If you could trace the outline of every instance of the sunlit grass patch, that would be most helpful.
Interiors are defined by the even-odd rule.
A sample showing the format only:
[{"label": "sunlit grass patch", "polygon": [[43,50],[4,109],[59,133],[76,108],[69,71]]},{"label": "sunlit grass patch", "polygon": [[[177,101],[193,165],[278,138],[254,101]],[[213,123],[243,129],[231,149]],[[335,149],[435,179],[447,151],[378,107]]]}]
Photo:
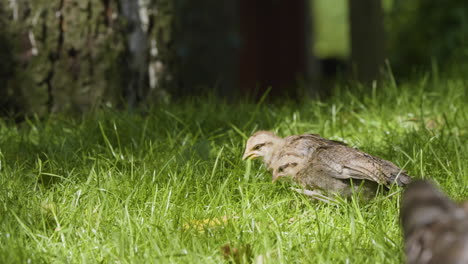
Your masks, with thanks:
[{"label": "sunlit grass patch", "polygon": [[424,79],[420,82],[382,85],[356,94],[342,88],[328,101],[289,102],[282,105],[244,103],[228,104],[212,100],[196,100],[177,105],[159,106],[145,115],[108,111],[89,114],[79,119],[51,116],[45,120],[30,120],[18,125],[0,121],[0,259],[13,263],[38,262],[91,263],[97,262],[144,263],[219,263],[230,259],[264,263],[400,263],[403,259],[401,234],[399,226],[399,203],[401,189],[395,187],[368,203],[352,200],[329,204],[311,201],[302,195],[291,191],[289,182],[271,183],[271,176],[259,162],[241,162],[246,136],[258,129],[274,130],[283,136],[295,133],[318,133],[325,137],[342,140],[353,146],[391,161],[404,168],[414,177],[434,179],[452,197],[458,200],[468,197],[468,120],[467,91],[463,82],[449,81],[435,84]]}]

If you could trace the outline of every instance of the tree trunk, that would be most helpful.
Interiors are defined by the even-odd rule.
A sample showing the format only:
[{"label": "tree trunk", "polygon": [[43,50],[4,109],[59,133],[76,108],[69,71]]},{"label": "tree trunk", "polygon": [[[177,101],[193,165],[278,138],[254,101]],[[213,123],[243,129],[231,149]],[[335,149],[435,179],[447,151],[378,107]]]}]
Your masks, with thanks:
[{"label": "tree trunk", "polygon": [[351,42],[351,56],[352,66],[358,80],[366,83],[378,79],[380,71],[384,64],[385,54],[384,40],[385,36],[383,21],[383,13],[381,0],[349,0],[349,11]]},{"label": "tree trunk", "polygon": [[141,14],[145,7],[142,7],[142,0],[121,0],[121,11],[123,16],[127,22],[127,56],[126,60],[127,64],[127,72],[125,80],[124,93],[124,97],[126,100],[129,107],[134,108],[144,97],[147,92],[148,82],[148,78],[147,37],[146,33],[143,28],[142,19]]},{"label": "tree trunk", "polygon": [[237,93],[237,80],[239,44],[238,23],[238,5],[237,0],[218,1],[214,0],[203,0],[197,1],[185,0],[177,2],[175,10],[176,24],[174,31],[174,47],[176,51],[178,86],[171,92],[177,97],[196,95],[212,91],[221,96],[230,98]]}]

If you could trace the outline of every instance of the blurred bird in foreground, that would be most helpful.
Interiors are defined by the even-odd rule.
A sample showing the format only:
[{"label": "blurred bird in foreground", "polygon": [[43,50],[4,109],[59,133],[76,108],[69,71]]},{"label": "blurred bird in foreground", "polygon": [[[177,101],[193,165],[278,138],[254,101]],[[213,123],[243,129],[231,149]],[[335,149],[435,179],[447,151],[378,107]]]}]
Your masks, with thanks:
[{"label": "blurred bird in foreground", "polygon": [[409,185],[403,196],[401,208],[401,221],[403,229],[405,244],[406,259],[408,264],[434,264],[438,263],[451,264],[464,264],[468,263],[468,206],[467,208],[468,201],[461,205],[457,205],[441,192],[430,182],[420,180]]}]

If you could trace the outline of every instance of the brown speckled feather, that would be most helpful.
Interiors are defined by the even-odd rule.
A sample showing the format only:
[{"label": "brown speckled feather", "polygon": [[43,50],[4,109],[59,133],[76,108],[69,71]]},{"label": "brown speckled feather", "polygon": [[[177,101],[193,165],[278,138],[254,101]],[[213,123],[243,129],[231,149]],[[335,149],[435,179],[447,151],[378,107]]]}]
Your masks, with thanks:
[{"label": "brown speckled feather", "polygon": [[300,135],[294,135],[284,138],[284,144],[282,148],[278,150],[275,154],[276,159],[280,158],[287,153],[294,152],[304,157],[307,157],[317,150],[320,146],[339,145],[347,145],[343,142],[326,139],[317,134],[304,134]]},{"label": "brown speckled feather", "polygon": [[358,191],[364,194],[367,199],[374,195],[379,185],[389,186],[394,183],[400,185],[404,185],[410,182],[411,178],[401,169],[392,163],[353,148],[337,144],[317,147],[315,151],[311,152],[309,156],[305,157],[293,149],[286,152],[274,163],[273,181],[281,177],[290,176],[297,182],[305,187],[323,191],[329,193],[335,193],[348,198],[353,192]]},{"label": "brown speckled feather", "polygon": [[368,180],[376,182],[380,184],[389,185],[395,182],[399,185],[404,185],[410,182],[410,179],[406,172],[389,161],[384,160],[371,155],[356,149],[339,145],[335,145],[331,146],[320,146],[311,156],[309,162],[311,166],[316,168],[315,171],[320,170],[332,177],[339,179],[351,179]]}]

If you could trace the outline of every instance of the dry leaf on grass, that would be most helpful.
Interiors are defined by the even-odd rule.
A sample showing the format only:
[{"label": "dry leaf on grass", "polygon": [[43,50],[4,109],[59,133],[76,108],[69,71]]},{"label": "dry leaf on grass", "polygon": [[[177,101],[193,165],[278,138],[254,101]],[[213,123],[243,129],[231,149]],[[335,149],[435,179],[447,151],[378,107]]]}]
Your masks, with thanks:
[{"label": "dry leaf on grass", "polygon": [[234,247],[230,244],[228,243],[221,247],[221,252],[225,260],[230,262],[231,263],[239,264],[244,263],[252,263],[253,256],[252,253],[251,245],[250,244],[246,244],[239,247]]}]

